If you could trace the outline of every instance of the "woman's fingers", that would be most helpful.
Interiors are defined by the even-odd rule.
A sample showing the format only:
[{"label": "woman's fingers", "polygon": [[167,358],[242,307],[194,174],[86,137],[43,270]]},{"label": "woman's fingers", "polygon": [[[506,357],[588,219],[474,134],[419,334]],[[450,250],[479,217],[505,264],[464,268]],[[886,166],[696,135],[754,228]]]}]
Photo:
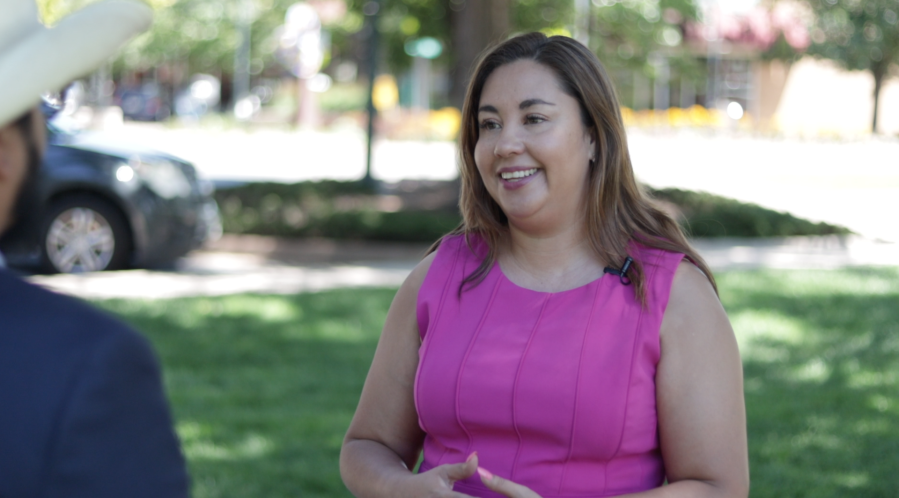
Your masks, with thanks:
[{"label": "woman's fingers", "polygon": [[449,482],[447,483],[451,486],[456,481],[466,479],[472,476],[477,472],[478,466],[477,452],[470,454],[465,462],[457,464],[447,464],[439,467],[437,467],[443,471]]},{"label": "woman's fingers", "polygon": [[541,498],[537,493],[526,487],[495,475],[485,469],[478,467],[477,471],[480,476],[483,483],[491,490],[504,495],[510,498]]},{"label": "woman's fingers", "polygon": [[399,494],[406,496],[423,496],[445,498],[475,498],[465,494],[453,491],[453,485],[455,481],[466,478],[464,464],[448,464],[436,467],[422,474],[413,475],[409,482]]}]

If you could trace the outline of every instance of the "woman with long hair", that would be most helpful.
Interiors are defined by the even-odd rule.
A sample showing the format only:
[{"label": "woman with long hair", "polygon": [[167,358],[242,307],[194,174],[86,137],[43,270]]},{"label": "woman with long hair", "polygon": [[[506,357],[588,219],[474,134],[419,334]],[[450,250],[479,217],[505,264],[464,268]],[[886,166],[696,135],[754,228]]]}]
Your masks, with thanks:
[{"label": "woman with long hair", "polygon": [[464,103],[461,137],[462,225],[441,239],[402,285],[392,305],[341,454],[341,474],[349,490],[359,497],[502,496],[522,498],[634,496],[657,497],[746,497],[749,481],[741,364],[734,334],[717,296],[713,274],[674,221],[648,198],[635,181],[615,90],[599,61],[587,48],[570,38],[530,33],[507,40],[486,53],[475,70]]}]

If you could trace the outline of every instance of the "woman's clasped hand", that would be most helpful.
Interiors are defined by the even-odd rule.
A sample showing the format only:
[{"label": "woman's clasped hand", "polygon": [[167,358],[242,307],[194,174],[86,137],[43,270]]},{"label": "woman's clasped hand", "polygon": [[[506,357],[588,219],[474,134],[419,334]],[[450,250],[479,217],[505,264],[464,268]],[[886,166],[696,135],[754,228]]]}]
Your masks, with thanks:
[{"label": "woman's clasped hand", "polygon": [[453,491],[453,484],[457,481],[478,476],[487,488],[501,495],[511,498],[542,498],[537,493],[526,487],[495,475],[488,470],[478,466],[477,452],[470,454],[465,462],[453,464],[445,464],[418,475],[413,478],[415,482],[407,496],[462,498],[471,496]]},{"label": "woman's clasped hand", "polygon": [[750,489],[741,361],[735,336],[718,297],[713,274],[674,220],[636,182],[616,93],[601,63],[586,47],[569,37],[529,33],[506,40],[485,53],[473,73],[463,105],[460,144],[460,227],[438,240],[401,286],[391,306],[340,456],[341,475],[348,489],[358,498],[472,497],[479,498],[604,498],[614,496],[637,498],[746,498]]}]

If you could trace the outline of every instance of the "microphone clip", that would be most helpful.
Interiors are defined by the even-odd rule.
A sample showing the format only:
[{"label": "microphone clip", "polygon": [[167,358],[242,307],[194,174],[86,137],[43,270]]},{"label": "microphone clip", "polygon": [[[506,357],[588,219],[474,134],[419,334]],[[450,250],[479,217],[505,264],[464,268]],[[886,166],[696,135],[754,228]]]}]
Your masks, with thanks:
[{"label": "microphone clip", "polygon": [[603,272],[613,274],[618,276],[621,283],[626,286],[631,284],[631,280],[627,276],[626,274],[634,260],[629,256],[627,256],[621,268],[605,267]]}]

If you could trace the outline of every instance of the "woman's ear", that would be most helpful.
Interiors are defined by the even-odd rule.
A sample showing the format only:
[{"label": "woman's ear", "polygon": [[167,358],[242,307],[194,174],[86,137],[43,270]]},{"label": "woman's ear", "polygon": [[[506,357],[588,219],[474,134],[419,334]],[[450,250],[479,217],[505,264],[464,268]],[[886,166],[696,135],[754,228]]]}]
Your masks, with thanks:
[{"label": "woman's ear", "polygon": [[586,130],[589,141],[588,146],[589,144],[591,152],[588,157],[590,161],[595,161],[596,157],[595,158],[596,152],[596,141],[597,137],[596,136],[595,127],[591,127]]}]

